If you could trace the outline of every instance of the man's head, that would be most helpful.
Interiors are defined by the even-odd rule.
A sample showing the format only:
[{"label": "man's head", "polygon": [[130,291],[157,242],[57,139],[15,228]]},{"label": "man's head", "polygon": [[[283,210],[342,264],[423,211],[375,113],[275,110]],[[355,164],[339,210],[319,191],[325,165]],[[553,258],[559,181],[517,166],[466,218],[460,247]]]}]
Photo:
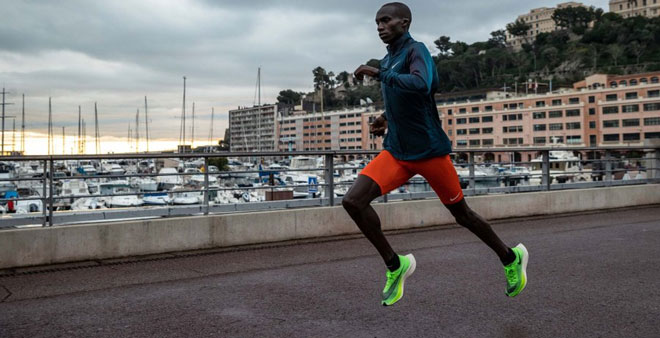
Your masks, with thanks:
[{"label": "man's head", "polygon": [[411,12],[408,6],[399,2],[392,2],[384,5],[380,8],[376,15],[377,30],[382,41],[387,44],[391,44],[408,31],[412,19]]}]

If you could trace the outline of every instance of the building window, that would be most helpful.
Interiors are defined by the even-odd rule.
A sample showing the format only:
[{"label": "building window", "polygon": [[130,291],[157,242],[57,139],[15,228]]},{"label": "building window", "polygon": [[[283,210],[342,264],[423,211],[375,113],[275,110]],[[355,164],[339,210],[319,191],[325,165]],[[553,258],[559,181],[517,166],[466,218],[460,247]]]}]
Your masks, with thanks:
[{"label": "building window", "polygon": [[627,100],[636,99],[638,98],[638,96],[637,92],[629,92],[625,94],[626,101]]},{"label": "building window", "polygon": [[460,108],[459,110],[459,114],[463,114],[467,112],[466,108]]},{"label": "building window", "polygon": [[448,121],[448,125],[452,125],[453,120],[449,119]]},{"label": "building window", "polygon": [[637,85],[637,81],[636,79],[632,79],[631,81],[630,79],[630,85],[633,86]]},{"label": "building window", "polygon": [[644,111],[656,111],[660,110],[660,103],[647,103],[649,104],[644,104]]},{"label": "building window", "polygon": [[471,135],[475,134],[479,134],[480,133],[480,129],[478,128],[470,128],[469,130],[469,134]]},{"label": "building window", "polygon": [[582,139],[580,135],[573,135],[571,136],[567,136],[566,139],[566,143],[569,144],[580,144],[582,143]]},{"label": "building window", "polygon": [[456,141],[457,143],[457,147],[466,147],[468,143],[468,141],[466,140],[458,140]]},{"label": "building window", "polygon": [[579,122],[568,122],[570,123],[566,123],[566,129],[569,130],[576,130],[581,129],[581,123]]},{"label": "building window", "polygon": [[532,115],[533,115],[533,119],[542,119],[546,118],[546,112],[533,112]]},{"label": "building window", "polygon": [[660,132],[647,132],[649,133],[645,133],[645,139],[660,139]]},{"label": "building window", "polygon": [[448,135],[451,136],[453,135],[453,130],[451,129],[448,130]]},{"label": "building window", "polygon": [[589,128],[591,129],[595,129],[596,127],[596,122],[594,121],[589,121]]},{"label": "building window", "polygon": [[479,111],[479,107],[472,107],[471,111],[473,112],[471,113],[478,113]]},{"label": "building window", "polygon": [[640,120],[638,119],[624,119],[621,121],[623,127],[635,127],[640,125]]},{"label": "building window", "polygon": [[603,128],[618,128],[619,126],[619,120],[607,120],[603,121]]},{"label": "building window", "polygon": [[546,142],[546,138],[544,137],[534,137],[533,139],[533,143],[536,144],[545,144]]},{"label": "building window", "polygon": [[478,117],[472,117],[470,118],[469,119],[469,123],[478,123],[480,122],[480,118]]},{"label": "building window", "polygon": [[571,110],[566,110],[566,117],[579,116],[580,116],[580,110],[578,109],[573,109]]},{"label": "building window", "polygon": [[536,107],[545,107],[545,101],[537,101],[536,103]]},{"label": "building window", "polygon": [[595,108],[589,108],[589,115],[595,115],[596,113],[596,112]]},{"label": "building window", "polygon": [[559,123],[552,123],[554,124],[549,124],[549,130],[554,131],[559,130],[563,130],[563,124]]},{"label": "building window", "polygon": [[467,135],[467,130],[465,129],[457,129],[456,132],[457,135]]},{"label": "building window", "polygon": [[660,90],[649,90],[647,94],[649,98],[660,97]]},{"label": "building window", "polygon": [[511,126],[507,127],[503,127],[503,131],[506,133],[507,132],[511,133],[516,132],[522,132],[523,130],[523,126]]},{"label": "building window", "polygon": [[569,98],[569,104],[579,104],[579,98],[575,97],[573,98]]},{"label": "building window", "polygon": [[644,118],[644,124],[645,126],[649,126],[660,125],[660,117],[652,117],[650,118]]},{"label": "building window", "polygon": [[609,94],[607,95],[606,96],[606,101],[617,101],[618,99],[618,98],[617,94]]},{"label": "building window", "polygon": [[641,78],[640,80],[640,84],[644,85],[648,84],[648,82],[647,78]]},{"label": "building window", "polygon": [[448,109],[447,112],[448,115],[452,115],[452,109]]},{"label": "building window", "polygon": [[636,105],[623,105],[622,108],[622,112],[624,113],[639,112],[639,105],[635,104]]},{"label": "building window", "polygon": [[467,120],[466,118],[457,118],[456,121],[457,126],[459,124],[466,124]]},{"label": "building window", "polygon": [[562,104],[562,100],[560,99],[554,99],[551,104],[553,105],[551,106],[560,106]]},{"label": "building window", "polygon": [[639,141],[640,139],[640,134],[638,133],[624,133],[623,136],[623,140],[626,141]]},{"label": "building window", "polygon": [[652,77],[651,79],[651,83],[654,84],[660,83],[659,82],[659,78],[657,77]]},{"label": "building window", "polygon": [[603,141],[606,142],[610,142],[619,141],[620,137],[620,135],[618,134],[604,134],[603,137]]},{"label": "building window", "polygon": [[609,107],[603,107],[603,114],[615,114],[619,112],[618,106],[613,106]]},{"label": "building window", "polygon": [[488,105],[490,106],[485,106],[485,112],[489,112],[493,111],[493,106]]},{"label": "building window", "polygon": [[523,144],[523,138],[507,138],[503,139],[505,145],[519,145]]},{"label": "building window", "polygon": [[489,128],[482,128],[482,133],[485,134],[492,134],[493,132],[493,128],[491,127]]},{"label": "building window", "polygon": [[616,82],[617,81],[614,81],[610,82],[610,87],[612,88],[616,88],[618,86]]},{"label": "building window", "polygon": [[546,129],[546,124],[535,124],[534,126],[533,124],[533,129],[535,132],[540,131],[545,131]]},{"label": "building window", "polygon": [[472,146],[480,146],[480,140],[469,140],[469,145]]},{"label": "building window", "polygon": [[489,122],[493,122],[493,117],[491,116],[483,116],[482,118],[482,122],[485,123]]},{"label": "building window", "polygon": [[591,103],[595,103],[595,96],[589,96],[588,98],[588,102]]},{"label": "building window", "polygon": [[627,81],[625,80],[621,80],[620,82],[619,80],[619,85],[623,86],[627,86]]},{"label": "building window", "polygon": [[563,115],[562,111],[550,111],[549,113],[549,117],[552,118],[561,118]]},{"label": "building window", "polygon": [[482,141],[482,145],[485,146],[492,146],[493,144],[493,139],[483,139]]}]

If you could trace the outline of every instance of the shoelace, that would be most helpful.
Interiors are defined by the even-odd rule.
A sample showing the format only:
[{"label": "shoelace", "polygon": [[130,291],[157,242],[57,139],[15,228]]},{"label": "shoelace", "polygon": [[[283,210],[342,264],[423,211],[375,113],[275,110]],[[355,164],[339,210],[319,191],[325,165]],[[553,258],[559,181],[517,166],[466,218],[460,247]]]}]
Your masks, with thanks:
[{"label": "shoelace", "polygon": [[507,282],[508,280],[509,284],[513,284],[517,283],[518,277],[516,270],[512,267],[510,268],[505,268],[507,277]]},{"label": "shoelace", "polygon": [[386,283],[385,290],[389,289],[389,288],[393,283],[395,281],[396,277],[394,273],[390,271],[387,271],[386,273],[387,281]]}]

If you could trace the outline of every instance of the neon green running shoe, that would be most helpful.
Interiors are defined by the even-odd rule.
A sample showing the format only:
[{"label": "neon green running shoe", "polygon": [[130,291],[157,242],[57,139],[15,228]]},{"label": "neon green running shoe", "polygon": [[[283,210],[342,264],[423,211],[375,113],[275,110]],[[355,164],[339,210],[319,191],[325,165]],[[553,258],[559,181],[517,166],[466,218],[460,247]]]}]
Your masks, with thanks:
[{"label": "neon green running shoe", "polygon": [[416,262],[413,254],[409,254],[405,256],[399,255],[400,263],[399,269],[392,271],[387,271],[386,273],[387,281],[382,293],[382,305],[387,306],[391,306],[402,298],[404,290],[404,282],[414,271],[416,267]]},{"label": "neon green running shoe", "polygon": [[510,297],[514,297],[520,293],[525,288],[527,281],[526,269],[529,255],[526,248],[523,244],[519,244],[511,250],[517,255],[515,261],[508,265],[504,266],[507,279],[506,295]]}]

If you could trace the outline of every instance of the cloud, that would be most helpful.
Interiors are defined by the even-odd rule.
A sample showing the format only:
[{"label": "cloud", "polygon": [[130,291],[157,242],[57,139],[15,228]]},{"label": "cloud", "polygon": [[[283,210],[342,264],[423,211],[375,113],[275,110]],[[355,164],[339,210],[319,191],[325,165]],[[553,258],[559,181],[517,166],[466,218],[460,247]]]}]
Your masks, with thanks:
[{"label": "cloud", "polygon": [[[312,69],[319,65],[336,72],[344,70],[351,71],[370,58],[381,58],[386,50],[377,38],[374,16],[383,1],[316,0],[298,1],[270,0],[229,1],[191,0],[116,0],[112,1],[70,0],[66,1],[7,1],[3,6],[3,19],[0,24],[0,82],[11,89],[10,102],[19,103],[21,92],[26,94],[28,128],[40,132],[46,131],[48,97],[53,96],[54,125],[77,126],[77,106],[82,106],[86,121],[93,121],[93,103],[98,101],[102,133],[109,136],[124,137],[137,109],[143,107],[145,94],[150,100],[151,134],[155,137],[177,139],[179,129],[177,116],[181,113],[182,76],[188,76],[187,103],[196,102],[200,121],[210,121],[210,109],[216,107],[216,133],[221,137],[226,127],[227,111],[240,105],[251,105],[254,100],[257,67],[262,66],[263,102],[274,102],[279,91],[288,88],[309,92],[312,88]],[[537,0],[524,2],[510,0],[453,2],[416,0],[407,2],[413,11],[412,35],[432,48],[434,39],[441,35],[451,36],[453,40],[472,42],[488,39],[490,32],[501,28],[533,7],[554,6],[554,2]],[[606,7],[606,0],[585,2]],[[9,107],[14,115],[21,107],[17,104]]]}]

